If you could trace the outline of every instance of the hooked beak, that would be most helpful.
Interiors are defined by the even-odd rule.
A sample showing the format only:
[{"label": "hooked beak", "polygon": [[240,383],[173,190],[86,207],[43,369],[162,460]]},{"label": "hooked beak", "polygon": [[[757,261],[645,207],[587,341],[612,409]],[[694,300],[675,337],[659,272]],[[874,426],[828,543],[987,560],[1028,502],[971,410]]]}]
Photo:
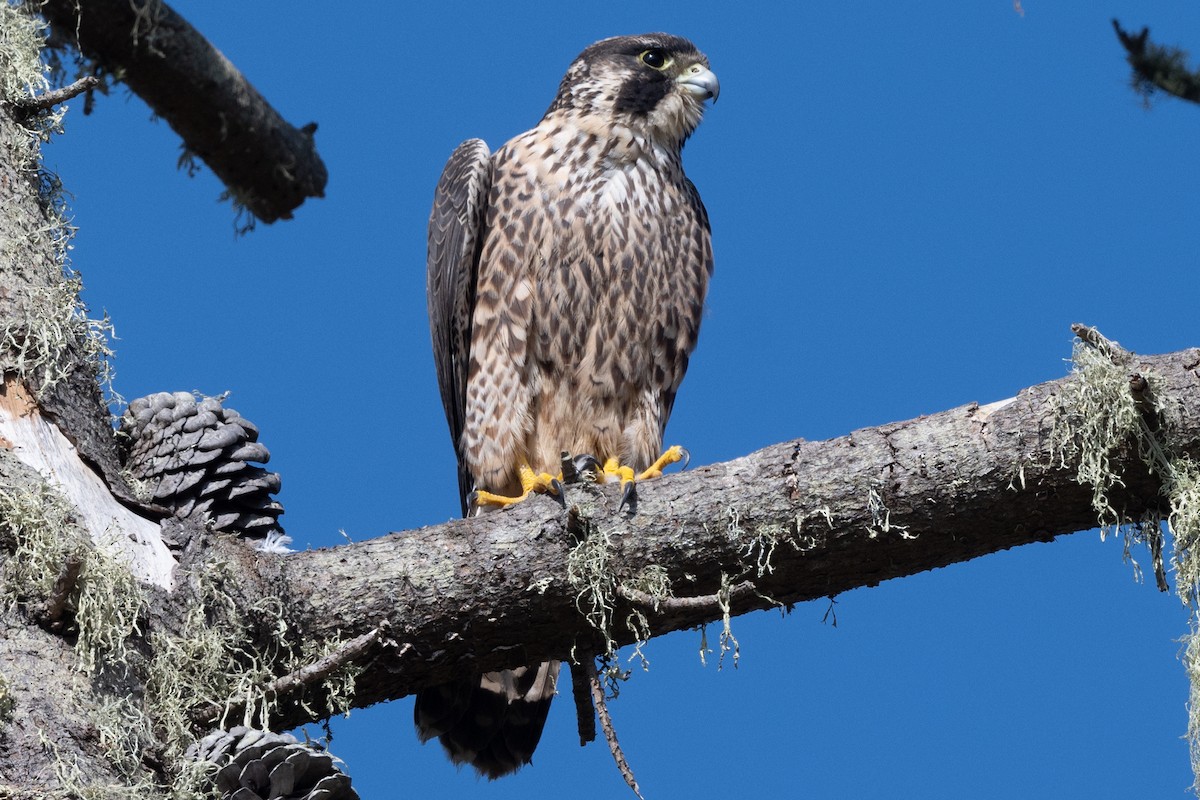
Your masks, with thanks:
[{"label": "hooked beak", "polygon": [[720,85],[716,75],[704,65],[698,63],[688,67],[675,81],[692,95],[702,100],[712,99],[715,104],[720,92]]}]

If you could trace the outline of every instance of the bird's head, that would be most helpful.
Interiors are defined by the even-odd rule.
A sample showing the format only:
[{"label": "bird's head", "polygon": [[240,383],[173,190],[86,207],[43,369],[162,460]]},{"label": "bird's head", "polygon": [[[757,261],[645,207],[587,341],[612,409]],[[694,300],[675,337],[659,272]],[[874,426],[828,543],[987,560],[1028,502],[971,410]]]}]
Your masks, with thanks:
[{"label": "bird's head", "polygon": [[586,48],[569,67],[548,114],[565,113],[596,118],[611,125],[625,125],[663,145],[679,147],[696,128],[703,114],[705,100],[716,100],[720,90],[716,75],[710,70],[707,58],[687,39],[662,33],[606,38]]}]

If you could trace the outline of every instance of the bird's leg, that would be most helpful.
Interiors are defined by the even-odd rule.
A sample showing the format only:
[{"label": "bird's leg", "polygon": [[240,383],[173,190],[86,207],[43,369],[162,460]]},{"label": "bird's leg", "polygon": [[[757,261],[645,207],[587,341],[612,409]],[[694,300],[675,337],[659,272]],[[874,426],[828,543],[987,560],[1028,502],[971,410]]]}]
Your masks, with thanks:
[{"label": "bird's leg", "polygon": [[662,476],[664,468],[671,464],[682,461],[685,469],[690,458],[688,451],[677,444],[668,448],[649,468],[636,475],[631,467],[620,464],[619,459],[611,458],[607,460],[597,478],[597,482],[614,479],[620,480],[622,488],[622,496],[618,511],[636,502],[636,481],[652,479]]},{"label": "bird's leg", "polygon": [[619,479],[622,489],[622,494],[620,503],[617,511],[623,510],[627,504],[632,507],[636,499],[636,481],[632,467],[620,464],[619,459],[614,457],[607,460],[598,476],[597,482],[612,479]]},{"label": "bird's leg", "polygon": [[495,494],[482,490],[476,490],[475,495],[475,504],[479,506],[490,505],[504,508],[523,501],[533,493],[540,493],[561,496],[561,476],[556,477],[546,473],[536,473],[526,464],[521,464],[518,469],[518,477],[523,492],[518,496],[513,497]]},{"label": "bird's leg", "polygon": [[644,480],[652,478],[661,477],[666,466],[682,461],[685,470],[690,459],[689,451],[678,445],[673,445],[666,450],[652,465],[637,476],[637,480]]}]

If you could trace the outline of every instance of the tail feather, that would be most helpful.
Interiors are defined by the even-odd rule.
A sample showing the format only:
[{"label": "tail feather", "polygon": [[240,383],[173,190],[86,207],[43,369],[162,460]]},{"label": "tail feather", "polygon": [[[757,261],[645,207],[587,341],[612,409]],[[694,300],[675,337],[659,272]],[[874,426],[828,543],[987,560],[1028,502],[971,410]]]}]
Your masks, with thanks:
[{"label": "tail feather", "polygon": [[418,735],[422,741],[437,737],[454,763],[471,765],[481,774],[493,779],[515,772],[530,761],[541,736],[555,689],[561,662],[545,662],[541,664],[494,672],[421,690],[417,695],[414,714]]}]

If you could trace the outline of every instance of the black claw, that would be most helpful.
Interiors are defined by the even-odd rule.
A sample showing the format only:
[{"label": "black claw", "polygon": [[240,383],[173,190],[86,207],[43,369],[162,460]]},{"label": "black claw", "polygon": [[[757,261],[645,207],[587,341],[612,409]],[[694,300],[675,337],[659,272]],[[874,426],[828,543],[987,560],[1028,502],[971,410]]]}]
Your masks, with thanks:
[{"label": "black claw", "polygon": [[555,478],[551,478],[550,485],[551,492],[560,504],[565,508],[565,490],[562,482]]},{"label": "black claw", "polygon": [[686,470],[690,462],[690,452],[685,448],[681,447],[680,449],[682,458],[682,466],[680,467],[680,471]]},{"label": "black claw", "polygon": [[628,506],[631,513],[636,513],[637,498],[636,485],[636,481],[630,481],[623,486],[621,501],[618,507],[618,514]]},{"label": "black claw", "polygon": [[595,482],[600,469],[600,464],[596,457],[590,454],[581,454],[574,457],[573,462],[576,472],[580,475],[581,479]]},{"label": "black claw", "polygon": [[595,471],[599,466],[599,462],[594,455],[585,453],[575,456],[573,460],[576,468],[580,473],[584,472]]},{"label": "black claw", "polygon": [[564,483],[572,484],[584,481],[595,482],[599,467],[599,461],[591,454],[583,454],[572,456],[564,451],[561,455],[561,466]]}]

